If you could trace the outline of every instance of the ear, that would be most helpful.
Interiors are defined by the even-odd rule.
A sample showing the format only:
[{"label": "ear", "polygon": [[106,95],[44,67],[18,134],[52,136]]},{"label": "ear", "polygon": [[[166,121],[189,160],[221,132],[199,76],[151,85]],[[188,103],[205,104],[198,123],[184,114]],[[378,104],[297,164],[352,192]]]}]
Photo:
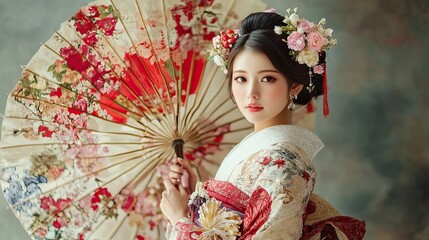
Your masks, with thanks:
[{"label": "ear", "polygon": [[290,91],[290,95],[292,95],[297,96],[303,88],[304,85],[302,84],[293,83],[291,88]]}]

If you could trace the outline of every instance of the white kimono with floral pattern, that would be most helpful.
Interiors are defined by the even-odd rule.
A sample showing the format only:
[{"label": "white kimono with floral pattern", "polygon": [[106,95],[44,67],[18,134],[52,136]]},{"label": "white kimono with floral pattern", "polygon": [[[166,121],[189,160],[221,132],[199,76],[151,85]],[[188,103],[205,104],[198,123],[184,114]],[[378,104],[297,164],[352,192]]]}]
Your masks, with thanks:
[{"label": "white kimono with floral pattern", "polygon": [[[203,191],[210,196],[205,198],[205,204],[201,202],[194,207],[194,215],[190,218],[184,218],[178,221],[170,234],[169,239],[301,239],[303,227],[303,219],[308,201],[314,186],[316,174],[311,161],[316,154],[323,146],[319,138],[306,129],[290,125],[277,125],[250,134],[235,147],[224,160],[215,178],[206,182]],[[210,198],[221,204],[218,209],[209,209],[217,204],[207,205]],[[192,209],[192,202],[196,196],[191,196],[190,204]],[[241,218],[235,221],[237,215]]]}]

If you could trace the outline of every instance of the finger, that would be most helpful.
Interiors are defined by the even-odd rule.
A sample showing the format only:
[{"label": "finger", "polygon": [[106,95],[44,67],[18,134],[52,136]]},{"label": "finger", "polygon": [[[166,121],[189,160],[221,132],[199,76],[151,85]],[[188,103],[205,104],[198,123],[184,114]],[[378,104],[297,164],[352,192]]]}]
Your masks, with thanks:
[{"label": "finger", "polygon": [[188,171],[185,171],[183,175],[181,177],[181,183],[183,184],[181,184],[184,188],[188,188],[189,186],[189,175]]},{"label": "finger", "polygon": [[170,180],[173,184],[181,182],[181,178],[169,178]]},{"label": "finger", "polygon": [[184,159],[182,158],[177,158],[177,160],[178,164],[182,164],[184,161]]},{"label": "finger", "polygon": [[188,194],[187,190],[181,185],[179,185],[179,188],[178,186],[181,195],[183,196],[187,196]]},{"label": "finger", "polygon": [[178,164],[178,162],[177,158],[173,158],[175,159],[170,160],[170,163],[174,164]]},{"label": "finger", "polygon": [[189,171],[190,170],[192,170],[192,166],[190,162],[190,161],[179,158],[178,157],[178,161],[181,166],[185,168]]},{"label": "finger", "polygon": [[177,164],[173,164],[175,165],[170,165],[169,170],[173,172],[179,173],[180,174],[184,174],[182,173],[186,170],[183,167]]},{"label": "finger", "polygon": [[166,179],[162,182],[164,182],[165,187],[167,191],[170,191],[174,189],[174,190],[176,189],[172,182],[168,179]]},{"label": "finger", "polygon": [[168,174],[170,179],[177,179],[175,180],[180,179],[181,179],[183,175],[173,172],[169,172],[169,174]]},{"label": "finger", "polygon": [[181,184],[181,180],[179,179],[170,179],[174,186],[176,186],[176,187]]}]

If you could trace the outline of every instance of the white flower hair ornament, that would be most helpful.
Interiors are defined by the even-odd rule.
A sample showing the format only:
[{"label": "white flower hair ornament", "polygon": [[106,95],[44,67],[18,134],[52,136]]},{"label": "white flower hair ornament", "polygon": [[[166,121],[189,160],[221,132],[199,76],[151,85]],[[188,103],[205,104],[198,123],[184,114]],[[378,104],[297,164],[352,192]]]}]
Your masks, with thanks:
[{"label": "white flower hair ornament", "polygon": [[318,74],[323,76],[323,93],[324,97],[323,106],[323,113],[326,118],[329,114],[329,108],[327,98],[327,93],[328,89],[327,85],[326,62],[319,63],[319,57],[331,47],[337,43],[337,40],[332,37],[333,30],[329,28],[325,29],[326,19],[323,18],[316,24],[298,16],[297,9],[296,7],[293,11],[287,8],[287,14],[283,22],[287,25],[283,26],[275,26],[274,32],[279,35],[287,34],[287,39],[282,39],[287,45],[289,49],[289,53],[295,61],[301,64],[306,64],[309,68],[309,72],[310,80],[307,89],[310,93],[314,90],[314,86],[312,79],[313,74]]}]

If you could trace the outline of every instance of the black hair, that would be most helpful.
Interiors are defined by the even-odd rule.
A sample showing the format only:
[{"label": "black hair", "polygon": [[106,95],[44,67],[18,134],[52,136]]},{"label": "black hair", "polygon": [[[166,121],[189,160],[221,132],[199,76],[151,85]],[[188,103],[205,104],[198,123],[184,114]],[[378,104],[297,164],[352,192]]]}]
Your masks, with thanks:
[{"label": "black hair", "polygon": [[[249,15],[241,23],[239,31],[240,36],[234,44],[228,58],[228,71],[226,76],[229,81],[229,88],[230,94],[233,100],[231,88],[232,84],[232,76],[233,62],[235,58],[240,52],[246,48],[262,52],[266,55],[273,65],[280,73],[286,77],[288,84],[292,83],[303,84],[304,88],[300,92],[294,102],[294,103],[302,105],[308,104],[312,98],[323,94],[323,77],[319,74],[312,74],[312,81],[314,88],[311,93],[306,89],[310,81],[310,76],[309,71],[311,70],[306,64],[300,64],[291,57],[287,44],[284,40],[288,38],[284,32],[281,36],[274,32],[274,26],[285,26],[284,17],[276,13],[258,12]],[[319,64],[326,62],[324,51],[319,57]]]}]

